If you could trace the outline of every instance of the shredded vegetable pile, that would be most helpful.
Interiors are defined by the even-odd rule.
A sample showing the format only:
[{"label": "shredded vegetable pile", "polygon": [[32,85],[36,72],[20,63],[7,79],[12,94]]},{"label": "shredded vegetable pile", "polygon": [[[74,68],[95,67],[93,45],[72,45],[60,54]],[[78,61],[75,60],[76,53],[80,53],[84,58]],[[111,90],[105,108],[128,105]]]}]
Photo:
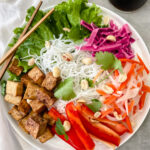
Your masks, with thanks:
[{"label": "shredded vegetable pile", "polygon": [[[90,37],[89,38],[85,38],[86,44],[83,46],[81,46],[81,50],[91,52],[94,57],[96,53],[96,52],[103,51],[103,52],[105,51],[113,53],[118,58],[126,58],[130,59],[134,57],[134,53],[131,47],[131,42],[132,44],[135,40],[131,37],[132,34],[127,24],[125,24],[119,29],[117,25],[113,23],[112,19],[110,22],[110,26],[106,28],[99,28],[94,24],[93,23],[89,24],[82,20],[81,23],[81,25],[88,29],[91,33]],[[113,39],[109,39],[112,37],[113,37]]]}]

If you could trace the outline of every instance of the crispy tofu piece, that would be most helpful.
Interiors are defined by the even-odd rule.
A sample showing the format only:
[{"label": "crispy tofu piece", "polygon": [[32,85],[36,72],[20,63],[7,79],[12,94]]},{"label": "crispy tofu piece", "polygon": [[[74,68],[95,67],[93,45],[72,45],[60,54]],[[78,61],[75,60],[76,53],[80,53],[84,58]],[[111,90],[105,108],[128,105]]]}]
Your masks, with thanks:
[{"label": "crispy tofu piece", "polygon": [[22,73],[23,69],[23,67],[18,66],[18,60],[17,59],[13,59],[12,62],[9,67],[8,70],[13,73],[17,75],[18,76]]},{"label": "crispy tofu piece", "polygon": [[44,143],[53,137],[53,135],[49,128],[47,127],[44,133],[38,138],[41,143]]},{"label": "crispy tofu piece", "polygon": [[20,120],[25,116],[19,112],[21,111],[19,111],[17,106],[13,106],[11,110],[8,112],[14,119],[18,121],[19,120]]},{"label": "crispy tofu piece", "polygon": [[4,98],[5,100],[6,101],[10,103],[15,105],[19,105],[20,101],[21,103],[22,97],[20,96],[14,96],[7,94],[6,94]]},{"label": "crispy tofu piece", "polygon": [[33,100],[37,98],[37,91],[40,90],[40,87],[37,85],[33,83],[29,82],[26,89],[24,96],[24,99],[29,99]]},{"label": "crispy tofu piece", "polygon": [[29,134],[30,133],[26,130],[25,126],[27,122],[28,119],[33,116],[37,116],[38,114],[32,111],[26,116],[26,117],[19,121],[19,125],[25,132]]},{"label": "crispy tofu piece", "polygon": [[22,99],[19,105],[18,104],[18,109],[22,115],[26,116],[26,115],[30,112],[31,108],[30,106],[25,99]]},{"label": "crispy tofu piece", "polygon": [[54,77],[52,73],[53,72],[48,72],[50,73],[47,73],[45,78],[42,83],[42,86],[46,88],[47,90],[51,90],[54,89],[57,83],[57,78]]},{"label": "crispy tofu piece", "polygon": [[43,72],[36,66],[28,72],[28,74],[29,78],[30,78],[37,84],[41,85],[41,84],[43,81],[45,76]]},{"label": "crispy tofu piece", "polygon": [[37,116],[31,117],[30,116],[26,122],[25,127],[25,129],[30,133],[28,134],[32,135],[35,139],[42,135],[45,131],[47,126],[47,120],[46,120],[40,116],[38,114]]},{"label": "crispy tofu piece", "polygon": [[20,82],[7,81],[6,90],[6,94],[8,94],[14,96],[22,96],[23,92],[23,84]]},{"label": "crispy tofu piece", "polygon": [[40,88],[40,90],[38,90],[37,95],[37,99],[43,103],[45,104],[48,109],[53,105],[56,100],[55,98],[52,98],[52,93],[47,91],[43,88]]},{"label": "crispy tofu piece", "polygon": [[44,112],[43,117],[45,119],[48,121],[48,125],[53,126],[54,125],[56,121],[49,115],[48,114],[47,112]]},{"label": "crispy tofu piece", "polygon": [[33,82],[28,76],[28,74],[24,74],[21,78],[21,82],[27,87],[27,86],[29,82]]},{"label": "crispy tofu piece", "polygon": [[44,108],[46,108],[44,104],[38,100],[33,100],[29,103],[34,113],[35,112],[40,113],[46,109]]}]

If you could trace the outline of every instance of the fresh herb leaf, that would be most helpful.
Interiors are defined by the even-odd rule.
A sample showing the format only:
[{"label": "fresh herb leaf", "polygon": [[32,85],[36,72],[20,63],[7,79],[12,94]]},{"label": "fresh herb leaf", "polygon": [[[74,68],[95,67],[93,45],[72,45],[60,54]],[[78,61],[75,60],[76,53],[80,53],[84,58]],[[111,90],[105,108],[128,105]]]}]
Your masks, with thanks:
[{"label": "fresh herb leaf", "polygon": [[54,95],[56,98],[60,98],[64,100],[69,100],[75,97],[76,95],[73,90],[73,78],[68,78],[66,79],[62,82],[59,84],[54,93]]},{"label": "fresh herb leaf", "polygon": [[123,72],[122,67],[120,60],[117,59],[112,53],[106,52],[98,52],[100,53],[96,53],[96,62],[98,65],[102,65],[101,68],[105,70],[113,69],[116,70],[120,70],[118,71]]},{"label": "fresh herb leaf", "polygon": [[68,140],[68,136],[65,131],[63,126],[61,120],[58,118],[56,122],[56,126],[55,129],[57,134],[60,135],[64,135],[65,139]]},{"label": "fresh herb leaf", "polygon": [[9,71],[7,71],[9,75],[9,76],[8,80],[15,81],[20,81],[21,77],[19,76],[17,76]]},{"label": "fresh herb leaf", "polygon": [[1,93],[4,97],[6,93],[6,85],[7,83],[4,79],[1,83]]},{"label": "fresh herb leaf", "polygon": [[89,87],[94,87],[94,84],[92,80],[88,78],[85,79],[89,82],[88,83]]},{"label": "fresh herb leaf", "polygon": [[89,104],[87,104],[88,108],[89,108],[94,112],[95,112],[99,111],[102,106],[102,104],[99,100],[95,99],[90,100],[93,102]]}]

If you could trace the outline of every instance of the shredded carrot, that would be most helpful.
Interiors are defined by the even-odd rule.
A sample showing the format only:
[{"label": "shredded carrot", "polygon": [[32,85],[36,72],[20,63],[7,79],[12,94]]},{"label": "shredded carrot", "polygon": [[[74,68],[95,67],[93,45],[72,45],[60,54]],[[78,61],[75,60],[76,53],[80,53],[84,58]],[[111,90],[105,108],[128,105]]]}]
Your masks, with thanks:
[{"label": "shredded carrot", "polygon": [[95,83],[97,79],[101,74],[103,72],[102,68],[96,75],[93,80],[93,83]]},{"label": "shredded carrot", "polygon": [[101,115],[102,113],[101,118],[107,117],[106,116],[114,111],[114,108],[110,108],[105,111],[103,111],[102,110]]},{"label": "shredded carrot", "polygon": [[115,92],[116,88],[113,84],[109,83],[105,84],[110,87],[111,87]]},{"label": "shredded carrot", "polygon": [[142,91],[146,92],[150,92],[150,87],[144,84],[143,83],[142,90]]},{"label": "shredded carrot", "polygon": [[119,91],[124,89],[127,85],[132,76],[133,74],[134,76],[134,70],[136,65],[137,64],[133,63],[127,75],[127,80],[121,84],[119,88],[118,89]]},{"label": "shredded carrot", "polygon": [[141,82],[138,82],[137,85],[137,87],[141,87]]},{"label": "shredded carrot", "polygon": [[140,98],[139,105],[139,109],[142,109],[144,106],[146,98],[147,92],[144,92]]},{"label": "shredded carrot", "polygon": [[127,113],[124,113],[122,116],[122,118],[125,118],[127,115]]},{"label": "shredded carrot", "polygon": [[129,105],[128,103],[128,112],[130,113],[132,110],[134,106],[135,102],[133,99],[130,103]]},{"label": "shredded carrot", "polygon": [[102,90],[96,89],[96,92],[103,96],[106,96],[108,94],[106,93]]},{"label": "shredded carrot", "polygon": [[116,78],[117,77],[119,76],[119,71],[117,70],[116,69],[114,73]]},{"label": "shredded carrot", "polygon": [[140,62],[144,67],[145,71],[148,73],[146,74],[149,74],[149,70],[148,69],[144,63],[141,57],[137,54],[137,56]]},{"label": "shredded carrot", "polygon": [[112,104],[114,108],[118,114],[121,114],[121,110],[116,103],[114,103]]},{"label": "shredded carrot", "polygon": [[126,116],[125,119],[125,121],[128,127],[129,132],[132,133],[133,133],[133,130],[131,122],[128,116]]},{"label": "shredded carrot", "polygon": [[143,72],[144,68],[143,64],[137,71],[137,75],[141,74]]},{"label": "shredded carrot", "polygon": [[122,58],[123,59],[118,59],[122,62],[127,62],[139,64],[141,63],[135,60]]},{"label": "shredded carrot", "polygon": [[137,106],[134,106],[133,109],[133,115],[135,115],[137,111]]},{"label": "shredded carrot", "polygon": [[117,97],[113,95],[112,95],[108,97],[107,97],[104,102],[104,104],[111,104],[116,101]]},{"label": "shredded carrot", "polygon": [[141,95],[143,94],[142,90],[140,90],[138,94]]}]

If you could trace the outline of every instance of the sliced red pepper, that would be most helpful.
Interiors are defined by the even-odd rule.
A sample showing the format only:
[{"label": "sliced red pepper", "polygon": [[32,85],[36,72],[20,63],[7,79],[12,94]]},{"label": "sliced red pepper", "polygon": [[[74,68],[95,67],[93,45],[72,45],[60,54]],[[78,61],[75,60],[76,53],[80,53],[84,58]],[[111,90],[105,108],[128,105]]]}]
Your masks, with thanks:
[{"label": "sliced red pepper", "polygon": [[95,146],[94,142],[93,141],[87,132],[82,123],[80,119],[76,108],[73,103],[72,101],[71,103],[67,104],[66,107],[66,113],[70,122],[71,122],[71,124],[75,131],[78,136],[78,137],[82,142],[86,149],[87,150],[93,150]]},{"label": "sliced red pepper", "polygon": [[89,133],[93,135],[102,140],[115,144],[117,146],[119,146],[120,142],[120,136],[115,132],[111,129],[99,122],[97,122],[90,119],[92,118],[89,118],[85,112],[81,111],[80,112],[80,117],[84,126]]},{"label": "sliced red pepper", "polygon": [[84,104],[78,103],[77,105],[77,109],[80,113],[81,109],[82,111],[83,112],[90,118],[94,119],[98,121],[104,125],[105,125],[111,129],[116,132],[120,135],[122,135],[129,130],[124,126],[124,125],[120,123],[115,121],[111,121],[107,119],[101,119],[100,117],[98,118],[94,118],[94,113]]},{"label": "sliced red pepper", "polygon": [[[85,148],[81,141],[78,137],[74,129],[72,128],[67,132],[66,133],[68,136],[68,140],[65,139],[63,135],[58,135],[55,130],[55,125],[52,129],[53,133],[57,134],[59,137],[67,143],[69,144],[77,150],[85,150]],[[67,120],[66,117],[61,114],[53,107],[53,109],[52,107],[48,113],[54,120],[57,120],[59,117],[62,123],[66,120]]]}]

